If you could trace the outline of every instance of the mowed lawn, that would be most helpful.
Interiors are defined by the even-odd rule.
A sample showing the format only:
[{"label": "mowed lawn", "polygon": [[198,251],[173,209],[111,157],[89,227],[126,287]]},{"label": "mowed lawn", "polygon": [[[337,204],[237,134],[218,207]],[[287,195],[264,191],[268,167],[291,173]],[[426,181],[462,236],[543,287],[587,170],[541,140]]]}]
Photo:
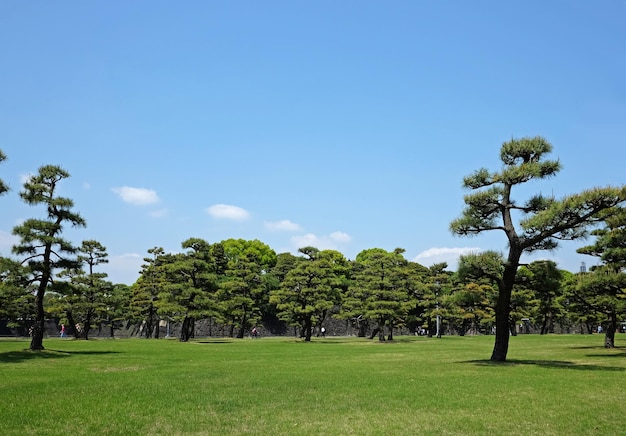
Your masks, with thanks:
[{"label": "mowed lawn", "polygon": [[[211,339],[182,343],[175,340],[152,340],[138,339],[81,341],[54,339],[45,340],[46,352],[28,352],[28,340],[7,339],[0,341],[0,435],[193,434],[220,435],[239,434],[272,435],[425,435],[429,434],[564,435],[626,435],[626,348],[604,349],[601,335],[538,335],[511,337],[508,363],[495,365],[488,361],[494,337],[445,337],[441,338],[402,337],[390,344],[359,338],[314,338],[310,344],[293,338]],[[617,335],[617,345],[626,342],[626,335]]]}]

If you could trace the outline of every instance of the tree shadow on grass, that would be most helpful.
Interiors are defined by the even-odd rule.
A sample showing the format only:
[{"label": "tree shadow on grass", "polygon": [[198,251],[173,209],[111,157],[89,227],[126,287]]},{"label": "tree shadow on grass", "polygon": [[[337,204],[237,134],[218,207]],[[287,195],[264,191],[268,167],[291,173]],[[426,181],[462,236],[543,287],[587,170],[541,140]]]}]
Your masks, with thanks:
[{"label": "tree shadow on grass", "polygon": [[[604,342],[602,342],[602,343],[598,345],[588,346],[573,346],[568,348],[573,349],[577,349],[581,350],[588,349],[602,350],[606,349],[604,345]],[[624,348],[622,347],[617,346],[612,349],[615,349]]]},{"label": "tree shadow on grass", "polygon": [[[588,354],[585,356],[589,357],[593,357],[614,358],[625,358],[626,356],[626,351],[620,351],[620,352],[608,354]],[[603,350],[614,350],[614,348],[612,349],[606,349],[602,347]]]},{"label": "tree shadow on grass", "polygon": [[[586,354],[587,357],[600,357],[613,358],[615,357],[622,358],[626,357],[626,348],[617,346],[612,348],[607,348],[602,345],[598,345],[594,346],[583,346],[571,347],[572,349],[591,350],[595,350],[599,353],[590,354]],[[601,351],[605,351],[602,354]]]},{"label": "tree shadow on grass", "polygon": [[505,367],[512,367],[524,365],[533,365],[547,368],[590,371],[600,371],[621,372],[626,371],[626,368],[622,367],[609,366],[589,364],[580,364],[569,361],[543,360],[522,360],[512,359],[505,362],[496,362],[489,360],[476,360],[464,361],[460,363],[468,363],[480,366]]},{"label": "tree shadow on grass", "polygon": [[211,340],[207,341],[198,341],[195,343],[202,344],[229,344],[234,343],[234,341],[224,340]]},{"label": "tree shadow on grass", "polygon": [[17,363],[37,359],[47,360],[45,359],[59,359],[71,357],[75,355],[93,355],[116,354],[119,352],[115,351],[73,351],[51,350],[48,349],[40,351],[34,351],[26,349],[21,351],[13,351],[2,353],[0,353],[0,363]]}]

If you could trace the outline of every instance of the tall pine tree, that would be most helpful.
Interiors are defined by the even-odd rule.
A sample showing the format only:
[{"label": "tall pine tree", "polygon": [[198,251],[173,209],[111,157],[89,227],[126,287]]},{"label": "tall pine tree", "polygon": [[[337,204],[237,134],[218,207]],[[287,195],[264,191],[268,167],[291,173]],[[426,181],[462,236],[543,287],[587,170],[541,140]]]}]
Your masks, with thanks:
[{"label": "tall pine tree", "polygon": [[496,307],[496,339],[491,357],[491,361],[505,361],[508,352],[511,305],[511,296],[521,258],[524,253],[557,248],[559,240],[572,240],[587,236],[587,227],[602,220],[600,212],[626,201],[626,186],[619,187],[595,188],[571,195],[559,200],[539,194],[532,197],[522,204],[513,199],[513,190],[521,185],[536,179],[545,179],[556,175],[562,166],[558,161],[544,159],[552,150],[552,145],[542,137],[527,137],[506,142],[501,147],[500,156],[503,166],[500,171],[490,172],[485,167],[464,178],[463,186],[474,191],[463,198],[466,204],[461,216],[450,224],[451,232],[463,236],[475,236],[485,231],[498,230],[504,232],[508,241],[508,250],[502,275],[498,279],[498,299]]},{"label": "tall pine tree", "polygon": [[62,237],[63,226],[67,224],[78,227],[84,227],[87,223],[78,213],[71,211],[74,205],[71,199],[55,195],[59,182],[64,179],[69,177],[69,173],[58,166],[48,165],[39,168],[38,174],[33,176],[26,181],[20,196],[27,204],[35,206],[42,205],[46,208],[47,216],[43,219],[28,219],[13,229],[13,234],[20,238],[19,243],[13,247],[13,253],[18,256],[26,256],[22,262],[28,265],[31,275],[31,283],[36,284],[35,303],[35,322],[32,329],[33,333],[30,346],[30,350],[43,350],[44,322],[44,296],[53,280],[55,270],[75,268],[79,267],[80,263],[75,257],[77,249],[68,241]]}]

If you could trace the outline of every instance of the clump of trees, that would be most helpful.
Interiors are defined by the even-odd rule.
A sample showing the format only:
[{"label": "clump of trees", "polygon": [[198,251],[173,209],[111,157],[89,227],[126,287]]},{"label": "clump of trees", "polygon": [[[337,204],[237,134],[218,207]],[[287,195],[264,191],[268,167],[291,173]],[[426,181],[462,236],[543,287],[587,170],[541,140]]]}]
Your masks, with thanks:
[{"label": "clump of trees", "polygon": [[601,264],[593,267],[589,273],[584,273],[570,279],[567,285],[574,305],[585,319],[595,321],[599,319],[601,323],[605,320],[605,347],[612,349],[615,345],[615,334],[619,327],[618,321],[626,310],[626,275],[624,271],[626,267],[626,209],[617,207],[607,212],[603,227],[592,232],[596,239],[594,244],[579,248],[578,252],[599,258]]},{"label": "clump of trees", "polygon": [[[605,346],[614,346],[615,333],[625,313],[626,213],[618,206],[626,199],[626,188],[597,188],[560,199],[535,195],[522,204],[512,200],[512,189],[532,180],[552,177],[560,168],[559,162],[544,159],[553,147],[540,137],[508,141],[501,148],[502,169],[494,173],[482,168],[464,180],[464,186],[475,191],[465,196],[466,210],[449,226],[455,234],[471,236],[490,230],[500,230],[507,236],[508,254],[491,251],[460,256],[457,272],[448,271],[446,263],[426,267],[406,259],[402,247],[389,252],[380,248],[365,249],[350,261],[337,251],[303,247],[298,254],[278,253],[259,240],[230,239],[213,243],[195,237],[182,241],[180,253],[167,253],[159,246],[148,249],[139,279],[131,286],[111,283],[100,269],[108,260],[107,248],[96,240],[85,240],[78,247],[61,237],[66,226],[85,227],[86,221],[73,210],[73,201],[57,195],[59,183],[70,175],[59,166],[44,166],[25,183],[20,195],[27,204],[44,207],[44,218],[27,220],[12,231],[19,239],[12,252],[18,259],[0,258],[0,319],[32,328],[31,350],[43,350],[44,322],[47,317],[56,317],[66,324],[76,338],[88,339],[94,329],[108,328],[111,337],[122,322],[133,322],[145,338],[158,338],[162,323],[177,325],[181,342],[194,338],[198,321],[207,320],[228,336],[243,338],[252,328],[264,323],[289,325],[306,342],[332,319],[342,320],[362,335],[382,341],[392,340],[399,329],[431,336],[445,334],[492,334],[496,336],[491,360],[504,361],[508,350],[509,336],[532,330],[544,334],[575,329],[590,333],[599,323],[606,327]],[[604,225],[590,232],[597,240],[578,251],[599,258],[602,264],[588,272],[575,274],[560,270],[553,261],[537,261],[524,266],[519,262],[523,253],[556,248],[559,240],[583,238],[594,224]],[[0,195],[9,188],[0,180]]]}]

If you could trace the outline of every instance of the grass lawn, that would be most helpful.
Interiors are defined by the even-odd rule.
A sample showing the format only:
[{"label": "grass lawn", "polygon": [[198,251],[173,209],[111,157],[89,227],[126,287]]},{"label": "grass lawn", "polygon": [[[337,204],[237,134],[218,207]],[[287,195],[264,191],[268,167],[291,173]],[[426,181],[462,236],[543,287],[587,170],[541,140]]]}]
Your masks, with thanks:
[{"label": "grass lawn", "polygon": [[[190,434],[327,435],[485,435],[626,435],[626,348],[604,350],[602,336],[561,335],[539,336],[512,337],[507,364],[493,364],[488,361],[494,337],[446,337],[439,339],[400,337],[391,344],[357,338],[314,338],[311,344],[288,338],[200,340],[183,344],[175,340],[152,340],[138,339],[81,341],[54,339],[44,340],[45,352],[29,352],[27,340],[0,340],[0,435]],[[626,335],[617,335],[618,346]]]}]

